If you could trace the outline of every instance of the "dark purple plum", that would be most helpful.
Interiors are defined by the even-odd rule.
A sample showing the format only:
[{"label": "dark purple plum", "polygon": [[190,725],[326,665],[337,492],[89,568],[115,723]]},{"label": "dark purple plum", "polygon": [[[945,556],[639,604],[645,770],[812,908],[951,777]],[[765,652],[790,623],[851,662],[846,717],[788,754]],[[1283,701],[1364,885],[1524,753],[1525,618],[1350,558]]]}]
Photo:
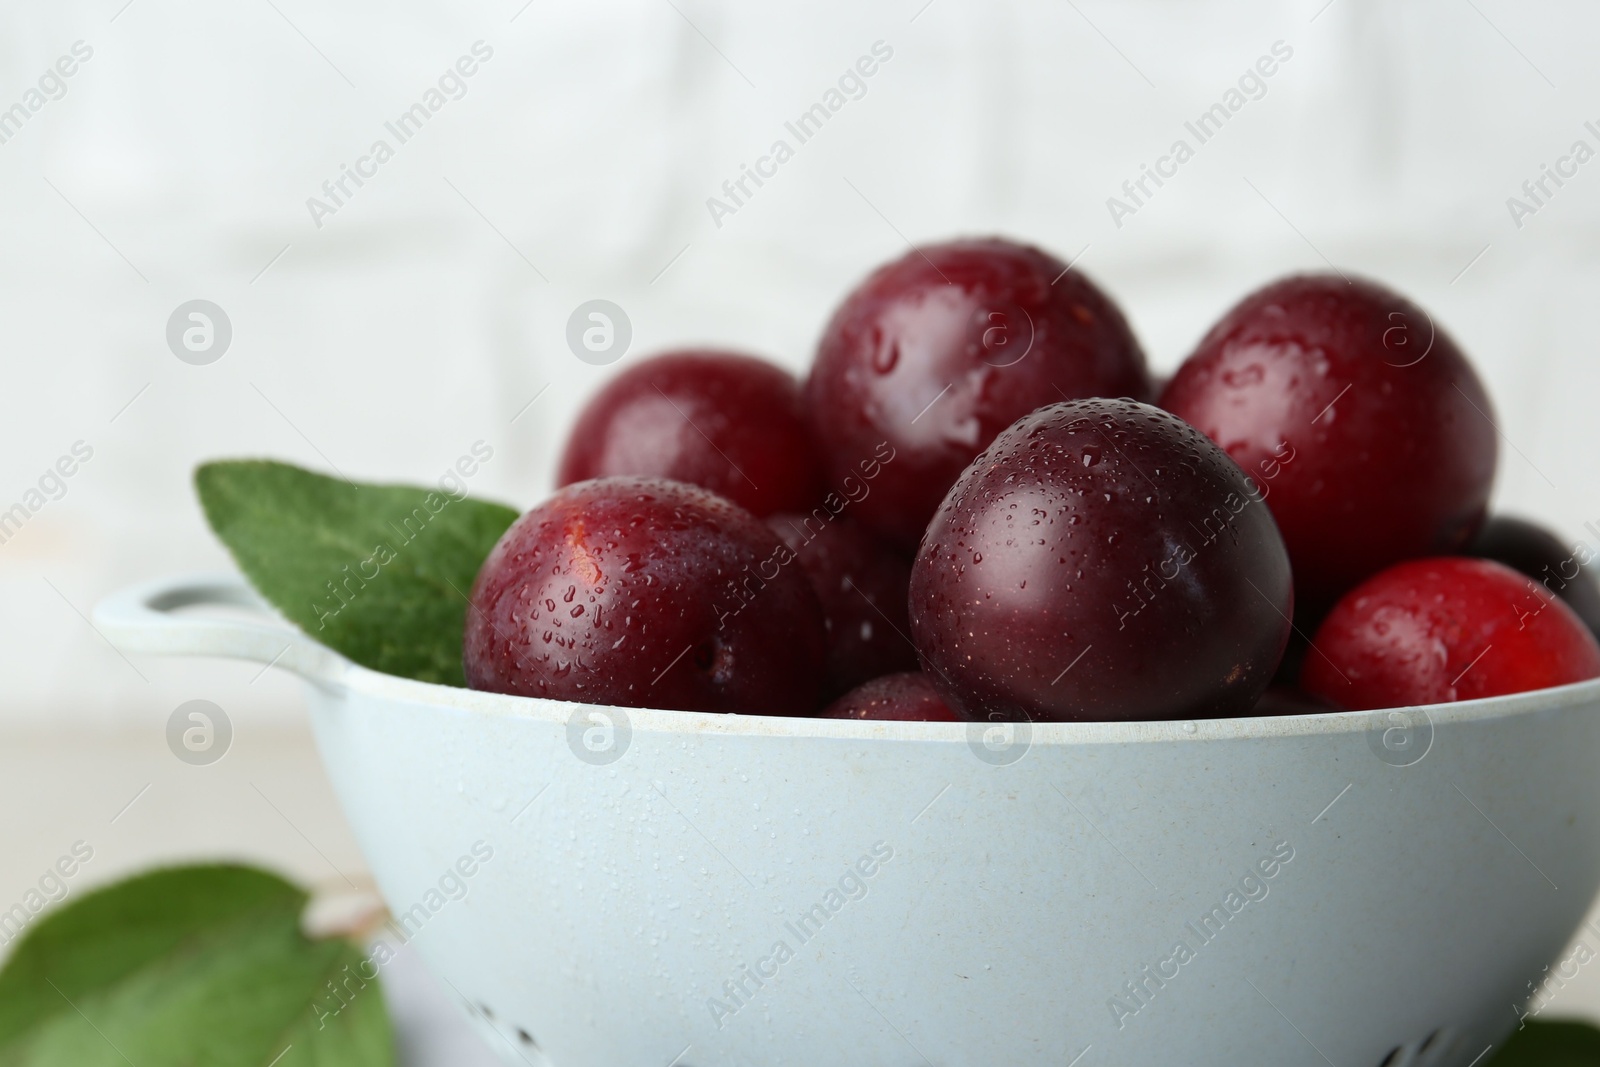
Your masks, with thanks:
[{"label": "dark purple plum", "polygon": [[972,720],[1115,721],[1234,716],[1247,712],[1270,683],[1289,635],[1293,604],[1292,579],[1283,540],[1257,489],[1231,460],[1199,431],[1166,412],[1134,401],[1094,399],[1051,404],[1021,419],[995,439],[952,486],[929,527],[913,566],[910,605],[913,638],[931,682],[957,711]]},{"label": "dark purple plum", "polygon": [[1483,522],[1495,472],[1498,442],[1487,392],[1460,348],[1422,308],[1381,285],[1335,274],[1283,278],[1248,296],[1211,328],[1162,393],[1160,405],[1202,430],[1260,483],[1290,552],[1302,618],[1312,625],[1348,588],[1403,559],[1460,552]]},{"label": "dark purple plum", "polygon": [[806,388],[812,419],[835,484],[856,473],[861,462],[890,455],[870,497],[860,503],[856,518],[903,552],[912,553],[946,490],[972,459],[1003,429],[1037,407],[1069,398],[1122,395],[1142,400],[1152,395],[1143,352],[1118,307],[1078,270],[1037,249],[1004,239],[956,240],[917,249],[878,269],[848,295],[824,330]]},{"label": "dark purple plum", "polygon": [[622,475],[653,476],[687,482],[713,491],[757,515],[810,509],[821,497],[821,461],[805,416],[800,388],[791,374],[763,360],[732,352],[692,349],[662,354],[635,364],[612,380],[586,404],[570,434],[558,471],[558,484],[565,485],[592,478]]},{"label": "dark purple plum", "polygon": [[515,521],[488,556],[474,583],[466,622],[463,661],[470,688],[594,704],[755,714],[808,715],[819,707],[825,654],[821,607],[802,571],[781,565],[790,552],[763,522],[715,494],[681,482],[617,476],[568,486]]},{"label": "dark purple plum", "polygon": [[827,695],[833,697],[880,675],[916,669],[917,658],[908,636],[907,600],[909,581],[909,562],[876,540],[871,534],[847,520],[833,516],[824,508],[807,515],[783,514],[770,517],[768,523],[793,552],[822,604],[827,645]]}]

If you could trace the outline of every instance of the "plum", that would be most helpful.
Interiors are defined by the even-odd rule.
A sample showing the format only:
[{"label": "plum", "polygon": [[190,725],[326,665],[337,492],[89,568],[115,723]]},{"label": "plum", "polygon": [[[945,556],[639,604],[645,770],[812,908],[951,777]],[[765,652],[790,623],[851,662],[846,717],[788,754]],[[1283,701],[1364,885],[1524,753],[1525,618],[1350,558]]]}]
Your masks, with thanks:
[{"label": "plum", "polygon": [[943,495],[968,463],[1014,420],[1047,403],[1088,396],[1125,396],[1143,400],[1153,395],[1142,350],[1118,307],[1078,270],[1037,249],[1000,239],[958,240],[917,249],[877,270],[847,296],[824,330],[806,388],[814,426],[836,484],[881,448],[893,455],[856,518],[905,553],[913,552]]},{"label": "plum", "polygon": [[1543,585],[1493,560],[1445,557],[1409,561],[1383,571],[1351,591],[1335,606],[1313,638],[1314,653],[1306,659],[1301,688],[1308,694],[1348,711],[1393,708],[1477,699],[1567,684],[1600,676],[1600,644],[1574,612]]},{"label": "plum", "polygon": [[767,522],[793,552],[822,604],[827,645],[827,694],[830,698],[881,675],[916,669],[918,659],[909,639],[907,604],[910,562],[886,547],[859,526],[819,508],[810,515],[782,514],[770,517]]},{"label": "plum", "polygon": [[1278,281],[1248,296],[1213,326],[1164,391],[1159,404],[1199,428],[1259,483],[1282,533],[1294,568],[1297,601],[1304,619],[1315,620],[1357,582],[1402,559],[1457,552],[1467,544],[1484,520],[1499,449],[1491,405],[1480,380],[1457,345],[1420,307],[1376,283],[1333,275],[1304,275]]},{"label": "plum", "polygon": [[959,713],[973,720],[1147,720],[1238,715],[1247,712],[1270,683],[1289,635],[1293,605],[1291,573],[1283,542],[1254,485],[1223,452],[1192,427],[1166,412],[1129,400],[1080,400],[1049,405],[1023,418],[997,437],[953,485],[930,525],[913,565],[910,598],[912,636],[931,682]]},{"label": "plum", "polygon": [[923,673],[912,671],[886,675],[867,682],[841,697],[822,713],[822,718],[839,719],[909,721],[963,721],[949,707]]},{"label": "plum", "polygon": [[1507,516],[1492,516],[1469,547],[1469,555],[1498,561],[1540,582],[1566,602],[1593,633],[1600,637],[1600,583],[1586,566],[1595,556],[1586,545],[1570,550],[1551,531],[1525,520]]},{"label": "plum", "polygon": [[470,688],[595,704],[758,714],[807,715],[818,709],[825,654],[821,605],[789,550],[763,522],[719,496],[685,483],[638,477],[612,477],[570,485],[516,520],[492,550],[474,582],[465,628],[463,662]]},{"label": "plum", "polygon": [[559,486],[592,478],[621,475],[655,476],[701,485],[761,517],[779,511],[807,511],[822,495],[821,460],[806,419],[798,383],[785,370],[745,354],[694,348],[666,353],[638,363],[609,382],[584,408],[570,434],[557,473]]}]

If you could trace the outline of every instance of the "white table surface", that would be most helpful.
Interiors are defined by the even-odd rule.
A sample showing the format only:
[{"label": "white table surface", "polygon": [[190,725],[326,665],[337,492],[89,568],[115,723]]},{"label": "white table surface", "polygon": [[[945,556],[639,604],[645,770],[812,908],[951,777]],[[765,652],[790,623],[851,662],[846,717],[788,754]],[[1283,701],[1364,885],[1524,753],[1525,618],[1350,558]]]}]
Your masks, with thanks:
[{"label": "white table surface", "polygon": [[[348,893],[345,877],[360,887],[372,884],[318,761],[308,730],[257,732],[239,722],[232,747],[220,762],[208,767],[190,767],[172,757],[159,730],[106,734],[68,733],[0,734],[0,809],[11,813],[0,853],[0,897],[10,906],[77,840],[88,843],[95,855],[69,883],[69,902],[90,888],[155,865],[227,859],[264,866],[316,891]],[[403,947],[383,971],[383,986],[396,1030],[402,1067],[497,1067],[501,1062],[470,1027],[458,1003],[421,963],[413,948]]]}]

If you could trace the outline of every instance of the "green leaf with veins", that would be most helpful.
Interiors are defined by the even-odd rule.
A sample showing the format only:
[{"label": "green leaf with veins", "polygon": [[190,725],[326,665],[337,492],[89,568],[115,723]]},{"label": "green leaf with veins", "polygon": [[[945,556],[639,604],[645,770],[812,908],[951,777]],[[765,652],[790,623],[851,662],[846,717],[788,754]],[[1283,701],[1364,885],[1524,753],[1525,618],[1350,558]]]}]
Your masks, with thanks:
[{"label": "green leaf with veins", "polygon": [[200,466],[194,480],[207,520],[259,594],[313,638],[358,663],[389,674],[457,686],[465,685],[461,662],[463,628],[469,590],[485,557],[518,514],[513,508],[420,487],[356,484],[274,461],[220,461]]},{"label": "green leaf with veins", "polygon": [[[238,866],[199,866],[159,870],[98,890],[37,920],[0,972],[0,1065],[11,1067],[394,1067],[393,1039],[375,967],[352,941],[309,941],[298,928],[306,894],[269,873]],[[340,1002],[329,989],[330,981],[350,990]]]}]

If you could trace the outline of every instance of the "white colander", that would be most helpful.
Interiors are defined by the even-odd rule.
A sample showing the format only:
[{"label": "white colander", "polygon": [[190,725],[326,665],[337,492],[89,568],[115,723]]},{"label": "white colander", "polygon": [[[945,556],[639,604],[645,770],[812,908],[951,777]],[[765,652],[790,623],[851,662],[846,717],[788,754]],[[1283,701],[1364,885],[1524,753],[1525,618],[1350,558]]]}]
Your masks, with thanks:
[{"label": "white colander", "polygon": [[280,665],[301,675],[326,771],[400,929],[470,1010],[509,1063],[561,1067],[886,1067],[925,1064],[941,1067],[1318,1067],[1469,1066],[1517,1026],[1516,1010],[1578,926],[1600,883],[1600,683],[1422,709],[1187,722],[991,725],[838,721],[593,707],[417,683],[357,667],[266,613],[260,624],[175,611],[208,605],[260,606],[240,578],[225,575],[154,582],[106,599],[95,622],[125,652],[226,656]]}]

